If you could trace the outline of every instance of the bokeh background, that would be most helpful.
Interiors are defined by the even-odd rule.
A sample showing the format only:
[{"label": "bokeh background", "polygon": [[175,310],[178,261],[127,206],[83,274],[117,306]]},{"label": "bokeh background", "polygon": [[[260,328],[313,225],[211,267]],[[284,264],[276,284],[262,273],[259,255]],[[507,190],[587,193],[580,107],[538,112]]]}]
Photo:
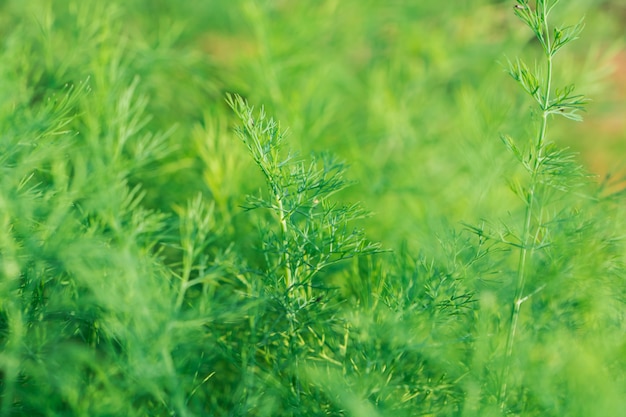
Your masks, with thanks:
[{"label": "bokeh background", "polygon": [[[242,150],[237,142],[221,144],[233,165],[217,167],[215,159],[202,168],[191,160],[193,130],[211,120],[223,118],[223,123],[208,128],[229,131],[229,112],[224,103],[225,92],[239,93],[257,107],[263,106],[290,131],[289,146],[305,156],[310,152],[332,152],[351,164],[349,175],[355,182],[345,198],[360,201],[376,215],[367,225],[369,235],[392,246],[407,238],[418,246],[421,235],[483,217],[501,217],[513,201],[506,185],[511,159],[498,137],[504,133],[523,141],[533,132],[531,104],[506,72],[506,61],[520,56],[532,63],[539,50],[527,28],[512,14],[513,2],[477,0],[439,2],[391,0],[263,1],[241,0],[176,1],[172,0],[73,3],[5,0],[1,4],[4,38],[15,23],[28,21],[30,36],[47,35],[42,58],[58,72],[37,74],[37,63],[29,63],[41,90],[90,76],[89,66],[116,53],[121,54],[127,78],[138,77],[140,88],[148,94],[153,128],[166,130],[177,124],[173,137],[182,147],[180,164],[169,169],[193,169],[182,176],[196,177],[193,170],[212,170],[213,185],[191,178],[175,192],[192,192],[203,187],[224,198],[232,198],[240,178],[255,178],[250,163],[239,163]],[[619,190],[624,169],[626,96],[625,5],[616,0],[562,1],[553,20],[569,26],[584,16],[586,27],[581,38],[557,56],[555,86],[576,85],[577,91],[591,99],[582,124],[554,119],[548,138],[579,153],[579,159],[601,183],[609,177],[611,191]],[[86,39],[77,26],[91,27],[97,39]],[[260,186],[251,179],[250,190]]]}]

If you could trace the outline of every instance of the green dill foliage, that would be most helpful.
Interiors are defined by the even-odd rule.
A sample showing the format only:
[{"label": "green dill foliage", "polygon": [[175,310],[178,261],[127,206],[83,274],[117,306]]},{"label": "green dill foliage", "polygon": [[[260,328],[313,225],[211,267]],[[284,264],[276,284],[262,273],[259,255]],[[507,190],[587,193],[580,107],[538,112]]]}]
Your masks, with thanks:
[{"label": "green dill foliage", "polygon": [[[328,401],[320,398],[321,391],[303,377],[308,361],[322,357],[331,360],[341,351],[337,343],[342,338],[337,332],[346,326],[335,316],[337,299],[332,280],[332,268],[342,261],[379,252],[381,246],[367,241],[363,231],[350,224],[367,214],[356,204],[341,204],[333,200],[333,196],[350,184],[344,178],[344,165],[328,155],[313,158],[307,162],[289,153],[283,157],[285,133],[274,119],[268,117],[262,108],[257,114],[240,96],[232,95],[227,100],[240,122],[236,132],[261,172],[266,184],[266,191],[247,199],[245,210],[264,209],[268,215],[261,215],[259,227],[263,260],[257,271],[253,270],[245,275],[258,302],[250,319],[249,338],[252,346],[258,346],[260,358],[242,357],[249,367],[250,379],[243,379],[242,396],[237,407],[244,414],[258,408],[270,407],[264,413],[293,413],[296,409],[298,414],[319,413],[319,407]],[[270,400],[257,396],[258,383],[269,377],[277,379],[268,387]]]},{"label": "green dill foliage", "polygon": [[[0,214],[2,221],[0,252],[0,416],[107,415],[169,414],[173,410],[185,416],[186,387],[206,377],[194,362],[191,366],[183,354],[172,359],[172,352],[188,341],[187,336],[197,337],[203,321],[182,320],[181,305],[188,306],[188,288],[197,284],[197,274],[209,269],[196,266],[200,259],[187,227],[181,227],[180,237],[167,235],[176,222],[174,217],[145,203],[149,189],[143,185],[157,165],[163,169],[173,157],[171,126],[158,127],[149,108],[149,93],[131,68],[136,64],[114,33],[121,31],[116,6],[76,3],[68,6],[60,3],[41,8],[14,27],[0,53],[7,64],[0,75],[2,84],[12,86],[2,98],[0,153]],[[173,239],[186,249],[180,270],[177,261],[165,261],[161,250]],[[209,212],[189,209],[185,216],[195,220]],[[192,349],[195,358],[201,353]]]},{"label": "green dill foliage", "polygon": [[[486,0],[459,2],[267,1],[251,0],[196,2],[137,0],[7,0],[0,2],[0,386],[0,417],[77,416],[271,417],[275,416],[600,417],[620,415],[626,407],[626,290],[626,194],[601,189],[580,166],[582,157],[560,145],[573,136],[603,135],[592,119],[607,110],[594,107],[563,79],[571,79],[604,102],[578,73],[589,72],[578,62],[591,44],[604,50],[618,16],[606,0],[497,2]],[[507,71],[517,83],[508,83],[495,62],[506,52],[522,46],[539,60],[512,59]],[[593,6],[584,37],[573,43],[581,32],[580,10]],[[529,117],[515,107],[524,100],[533,104]],[[583,109],[592,117],[573,131]],[[289,138],[277,120],[290,124]],[[561,19],[574,25],[554,26]]]},{"label": "green dill foliage", "polygon": [[[479,240],[517,255],[511,269],[504,276],[511,276],[510,311],[504,325],[497,327],[506,337],[501,348],[492,345],[490,349],[501,352],[501,359],[495,367],[484,366],[494,374],[486,386],[488,404],[496,401],[502,413],[516,415],[523,412],[550,415],[558,409],[571,409],[571,404],[555,399],[547,401],[532,387],[533,381],[527,379],[522,363],[526,363],[530,370],[537,362],[532,356],[545,349],[543,345],[551,338],[545,333],[546,326],[554,331],[562,327],[559,338],[575,338],[585,314],[590,314],[588,301],[581,301],[580,295],[572,297],[572,293],[588,287],[593,275],[587,277],[586,263],[592,262],[579,245],[591,245],[591,242],[606,239],[603,235],[608,232],[596,227],[590,213],[596,210],[597,201],[590,186],[587,174],[577,161],[574,153],[549,141],[548,126],[552,118],[561,116],[577,122],[582,121],[580,114],[588,100],[582,95],[576,93],[574,86],[555,87],[554,72],[555,59],[566,45],[579,37],[583,27],[582,20],[572,26],[553,26],[550,19],[559,0],[518,1],[514,8],[515,15],[530,28],[539,44],[541,60],[531,67],[519,59],[509,63],[508,73],[535,102],[536,128],[527,141],[519,140],[503,135],[501,139],[520,165],[525,175],[516,175],[510,182],[511,189],[522,203],[521,213],[504,222],[501,227],[470,226],[470,230],[478,236]],[[552,396],[576,396],[572,385],[566,384],[561,394],[552,388]],[[485,296],[484,313],[494,315],[492,296]],[[562,321],[566,317],[577,324],[559,324],[549,321]],[[607,253],[607,266],[616,261]],[[557,378],[546,379],[558,386]],[[551,319],[548,310],[555,314]],[[571,374],[562,378],[573,378]]]},{"label": "green dill foliage", "polygon": [[291,154],[281,156],[284,134],[276,121],[267,117],[262,109],[258,114],[239,96],[228,96],[228,103],[235,112],[243,125],[236,130],[238,135],[246,145],[252,157],[262,172],[267,185],[267,195],[248,199],[248,209],[261,208],[269,209],[275,221],[275,228],[263,231],[263,251],[266,255],[266,269],[265,276],[269,284],[301,304],[313,300],[315,286],[325,286],[315,280],[321,271],[336,263],[354,256],[374,253],[379,250],[379,245],[368,242],[362,231],[349,224],[367,214],[357,204],[343,205],[333,201],[330,197],[348,185],[343,176],[345,168],[344,164],[326,154],[308,163]]},{"label": "green dill foliage", "polygon": [[577,121],[583,120],[578,113],[586,102],[583,96],[574,94],[574,85],[563,88],[553,88],[553,59],[560,49],[578,37],[583,28],[582,21],[574,26],[561,28],[550,26],[548,19],[551,11],[558,4],[559,0],[537,0],[532,8],[528,1],[523,0],[514,7],[515,13],[533,32],[540,43],[543,50],[545,69],[532,71],[520,60],[510,64],[509,73],[535,101],[540,112],[540,125],[536,134],[524,150],[520,150],[510,138],[503,136],[504,142],[523,166],[529,176],[529,180],[526,186],[514,183],[514,190],[525,204],[525,212],[524,221],[516,245],[519,249],[519,257],[515,289],[515,294],[507,339],[501,384],[498,396],[501,407],[506,409],[506,400],[509,369],[522,304],[542,289],[547,283],[526,293],[527,263],[534,253],[550,245],[552,237],[550,225],[557,220],[546,213],[546,208],[554,197],[551,193],[552,189],[567,193],[575,185],[580,184],[581,170],[571,154],[552,145],[546,138],[549,116],[556,114]]}]

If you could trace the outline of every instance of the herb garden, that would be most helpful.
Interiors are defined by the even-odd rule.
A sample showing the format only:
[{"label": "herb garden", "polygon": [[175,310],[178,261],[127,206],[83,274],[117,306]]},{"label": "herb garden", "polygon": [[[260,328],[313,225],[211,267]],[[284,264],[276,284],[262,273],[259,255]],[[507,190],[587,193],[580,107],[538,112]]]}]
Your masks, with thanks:
[{"label": "herb garden", "polygon": [[312,416],[607,417],[626,413],[626,161],[625,6],[614,0],[421,1],[321,0],[93,1],[3,0],[0,11],[0,416]]}]

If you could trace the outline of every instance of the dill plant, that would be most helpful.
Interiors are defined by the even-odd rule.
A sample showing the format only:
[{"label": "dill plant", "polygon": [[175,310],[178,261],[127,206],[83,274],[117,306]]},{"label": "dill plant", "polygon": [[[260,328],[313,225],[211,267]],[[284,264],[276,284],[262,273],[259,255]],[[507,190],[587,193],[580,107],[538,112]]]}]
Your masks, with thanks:
[{"label": "dill plant", "polygon": [[[157,210],[146,201],[156,164],[162,168],[175,161],[171,126],[157,126],[146,86],[132,68],[146,70],[131,56],[144,45],[140,42],[119,43],[117,36],[122,30],[116,5],[59,2],[42,7],[14,28],[1,47],[2,59],[7,63],[0,74],[2,85],[11,85],[2,98],[0,114],[0,170],[0,210],[3,230],[0,246],[0,416],[79,415],[158,415],[172,412],[185,416],[201,381],[211,373],[203,374],[201,351],[184,349],[188,336],[197,337],[207,318],[188,313],[200,272],[215,271],[214,262],[200,269],[201,259],[193,237],[205,235],[212,222],[186,227],[212,213],[201,200],[180,211],[180,231],[169,233],[177,223],[172,213]],[[202,241],[205,257],[212,254],[210,238]],[[163,249],[174,241],[181,251]],[[143,58],[155,57],[154,51],[144,49]],[[220,277],[228,282],[229,273],[223,272]]]},{"label": "dill plant", "polygon": [[[577,161],[577,154],[552,142],[548,127],[555,117],[579,122],[587,101],[571,84],[560,88],[555,80],[555,66],[564,47],[577,39],[583,28],[582,20],[571,26],[554,26],[551,21],[559,0],[523,1],[514,5],[515,15],[531,30],[540,58],[535,65],[528,65],[521,59],[509,61],[508,72],[534,104],[526,139],[501,135],[502,142],[518,165],[518,170],[509,181],[510,188],[521,202],[521,207],[509,209],[509,218],[497,224],[487,221],[469,228],[478,238],[478,245],[485,248],[478,277],[487,273],[496,278],[489,287],[483,288],[476,311],[474,354],[468,365],[469,374],[477,375],[479,382],[466,381],[464,415],[603,415],[619,408],[621,403],[610,382],[601,384],[606,393],[596,405],[590,389],[583,387],[585,379],[600,381],[607,373],[621,379],[622,365],[613,368],[615,347],[597,348],[601,339],[612,340],[611,334],[622,327],[619,296],[606,294],[620,293],[622,260],[614,255],[615,247],[621,247],[620,227],[616,235],[605,223],[618,214],[608,199],[599,196],[597,188]],[[592,371],[583,364],[588,361],[597,367]],[[499,290],[491,292],[498,281],[503,283]],[[606,303],[611,308],[599,308],[596,303]],[[517,115],[516,124],[524,119]]]},{"label": "dill plant", "polygon": [[523,186],[518,183],[513,183],[513,189],[525,204],[525,214],[518,245],[519,255],[514,299],[507,338],[501,384],[498,395],[501,408],[505,409],[509,368],[522,304],[543,287],[539,287],[526,294],[527,266],[527,258],[533,255],[534,251],[549,245],[550,234],[546,224],[543,206],[547,205],[551,190],[568,191],[580,181],[580,169],[572,160],[572,155],[552,145],[546,138],[549,116],[559,115],[575,121],[582,120],[578,113],[583,107],[586,101],[582,95],[574,94],[574,85],[553,89],[553,60],[560,49],[578,37],[583,27],[582,22],[570,27],[552,27],[548,20],[551,11],[558,4],[559,0],[537,0],[533,8],[527,0],[520,0],[514,8],[516,14],[533,32],[540,43],[543,51],[545,67],[541,72],[538,67],[533,71],[520,60],[510,64],[509,73],[536,102],[540,113],[540,125],[535,136],[524,150],[520,150],[510,138],[503,136],[504,142],[523,166],[530,177],[527,185]]},{"label": "dill plant", "polygon": [[[307,409],[305,397],[315,396],[302,382],[301,376],[305,362],[323,347],[325,337],[336,337],[329,326],[333,321],[326,306],[333,298],[331,284],[325,276],[333,265],[351,258],[379,252],[380,246],[367,241],[362,230],[349,224],[367,214],[357,205],[342,205],[329,198],[349,184],[344,178],[344,165],[328,155],[313,158],[311,162],[306,162],[292,154],[281,155],[285,133],[274,119],[267,117],[263,109],[256,113],[239,95],[229,95],[226,100],[241,122],[236,131],[263,175],[268,191],[247,199],[246,209],[265,209],[271,217],[260,223],[261,247],[264,257],[263,268],[257,272],[262,283],[257,291],[271,309],[262,315],[266,317],[253,326],[265,328],[263,339],[274,340],[263,349],[269,362],[265,366],[276,367],[279,361],[284,362],[279,373],[284,383],[291,380],[289,391],[295,394],[293,400],[303,410]],[[275,317],[273,325],[268,328],[268,317]],[[274,345],[273,351],[265,350]]]},{"label": "dill plant", "polygon": [[277,231],[264,231],[264,242],[263,251],[266,255],[266,277],[271,285],[301,306],[313,299],[318,274],[333,264],[360,254],[370,254],[379,250],[379,245],[368,242],[362,231],[349,225],[366,214],[358,205],[339,205],[328,198],[348,185],[344,177],[344,164],[327,155],[315,157],[309,164],[290,154],[284,157],[280,153],[285,133],[281,131],[277,122],[268,118],[262,109],[255,117],[254,110],[239,96],[228,96],[228,103],[243,124],[236,132],[247,147],[253,159],[261,170],[267,185],[269,197],[250,197],[247,208],[269,208],[279,227]]},{"label": "dill plant", "polygon": [[[526,179],[513,178],[510,182],[511,188],[524,205],[520,225],[507,225],[498,231],[485,231],[484,227],[469,227],[482,239],[489,240],[495,245],[503,245],[516,250],[518,254],[514,277],[513,293],[501,367],[498,378],[497,401],[502,412],[508,413],[525,408],[521,391],[514,398],[509,395],[512,363],[515,357],[515,347],[518,343],[522,305],[534,297],[538,297],[548,286],[557,285],[557,281],[551,283],[548,279],[562,263],[558,258],[565,255],[564,248],[558,245],[561,234],[566,234],[568,224],[577,222],[577,208],[570,209],[567,205],[581,206],[581,201],[576,201],[574,190],[586,184],[586,175],[571,152],[556,145],[548,139],[548,123],[553,116],[561,116],[574,121],[582,121],[579,113],[587,102],[584,96],[576,93],[573,85],[554,87],[554,70],[555,58],[561,49],[577,38],[583,27],[582,21],[572,26],[554,26],[548,21],[559,0],[538,0],[532,3],[526,0],[518,0],[514,8],[515,15],[530,28],[540,46],[542,61],[531,68],[520,59],[509,63],[509,74],[535,102],[539,125],[526,144],[503,134],[502,139],[507,148],[521,165],[526,174]],[[581,192],[582,204],[591,199]]]}]

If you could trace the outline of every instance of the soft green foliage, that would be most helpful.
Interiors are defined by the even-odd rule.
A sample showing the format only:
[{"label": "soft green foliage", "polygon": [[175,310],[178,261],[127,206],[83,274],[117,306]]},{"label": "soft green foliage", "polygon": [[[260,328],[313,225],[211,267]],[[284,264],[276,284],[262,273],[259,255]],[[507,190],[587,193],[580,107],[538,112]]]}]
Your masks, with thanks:
[{"label": "soft green foliage", "polygon": [[[607,0],[468,1],[464,2],[325,0],[317,2],[264,0],[156,1],[4,0],[0,6],[0,416],[561,416],[600,417],[618,415],[626,408],[626,220],[624,192],[606,188],[584,169],[586,158],[569,149],[577,140],[598,141],[602,133],[583,130],[604,109],[606,62],[619,43],[620,5]],[[594,95],[590,102],[577,91]]]},{"label": "soft green foliage", "polygon": [[[576,111],[582,109],[586,101],[582,95],[573,95],[574,85],[560,90],[556,87],[555,98],[552,98],[553,72],[553,58],[561,48],[576,38],[583,29],[580,21],[575,27],[555,28],[553,32],[548,20],[551,11],[557,4],[559,0],[538,0],[532,9],[527,0],[519,0],[514,9],[517,16],[532,30],[542,47],[545,59],[545,70],[543,77],[539,71],[531,72],[524,63],[518,60],[515,64],[509,63],[509,73],[536,102],[541,114],[541,121],[536,135],[524,150],[520,150],[510,138],[503,137],[505,143],[525,169],[529,177],[527,185],[515,184],[514,190],[525,205],[525,213],[520,235],[514,237],[514,242],[501,242],[519,248],[519,253],[515,292],[500,384],[499,397],[501,408],[505,410],[510,365],[522,304],[545,288],[549,283],[543,284],[527,296],[525,286],[527,275],[526,267],[535,253],[549,248],[554,238],[553,226],[556,221],[567,222],[571,214],[566,210],[566,206],[557,207],[558,214],[553,217],[545,213],[546,209],[555,198],[553,190],[569,193],[582,176],[580,167],[576,165],[572,155],[548,142],[546,135],[549,115],[558,114],[575,121],[583,121]],[[482,238],[482,230],[478,235]]]},{"label": "soft green foliage", "polygon": [[360,230],[351,229],[349,223],[364,215],[357,205],[338,205],[328,199],[347,185],[343,177],[344,165],[328,156],[321,157],[321,167],[315,160],[308,164],[292,155],[282,158],[280,152],[284,134],[273,119],[267,120],[263,109],[256,118],[252,109],[240,96],[228,96],[228,103],[242,122],[243,127],[237,131],[264,175],[270,197],[258,197],[249,199],[249,208],[265,208],[271,210],[279,227],[276,233],[270,225],[262,226],[263,242],[262,249],[266,258],[267,270],[264,274],[270,287],[278,287],[289,298],[294,298],[300,303],[305,303],[313,297],[314,280],[319,273],[336,263],[354,256],[374,253],[379,246],[367,242]]}]

